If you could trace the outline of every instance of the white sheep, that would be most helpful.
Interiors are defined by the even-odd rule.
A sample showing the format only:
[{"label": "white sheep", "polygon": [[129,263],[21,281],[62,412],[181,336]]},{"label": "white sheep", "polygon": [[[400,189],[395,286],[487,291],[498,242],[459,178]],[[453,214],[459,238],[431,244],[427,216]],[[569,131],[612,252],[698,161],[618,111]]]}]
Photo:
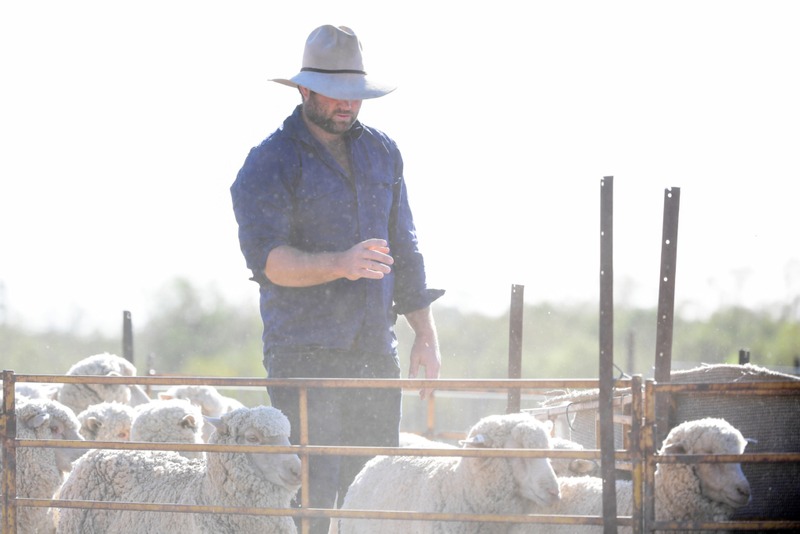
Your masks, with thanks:
[{"label": "white sheep", "polygon": [[[17,449],[16,458],[16,491],[18,497],[25,498],[51,499],[58,493],[63,481],[63,474],[72,470],[72,463],[85,453],[87,449],[57,448],[38,448],[22,447]],[[84,439],[78,434],[79,423],[73,413],[67,408],[56,401],[41,399],[29,399],[19,396],[15,396],[15,412],[17,423],[16,439],[25,440],[41,439],[46,440],[80,440]],[[54,510],[48,508],[21,507],[17,509],[17,534],[43,534],[56,532]],[[0,463],[0,479],[4,473]],[[0,442],[0,452],[4,448]]]},{"label": "white sheep", "polygon": [[[149,402],[149,398],[137,385],[109,384],[68,384],[64,383],[58,392],[57,400],[71,409],[77,414],[85,410],[91,405],[114,401],[133,406]],[[85,358],[73,365],[66,374],[70,376],[82,375],[101,376],[124,376],[131,377],[136,376],[136,367],[125,359],[115,355],[104,353]]]},{"label": "white sheep", "polygon": [[[738,463],[698,464],[659,464],[655,475],[656,519],[660,521],[673,520],[701,522],[724,521],[730,519],[735,509],[745,506],[750,500],[750,486]],[[742,454],[747,443],[739,431],[722,419],[709,418],[684,423],[674,428],[667,437],[659,454]],[[531,505],[526,513],[564,515],[602,515],[602,479],[595,477],[559,479],[562,501],[549,509]],[[603,526],[587,526],[533,523],[513,525],[510,534],[540,534],[603,533]],[[632,481],[616,480],[617,515],[631,515],[633,486]],[[630,528],[621,528],[619,532],[630,532]]]},{"label": "white sheep", "polygon": [[[159,394],[159,399],[163,400],[176,399],[185,399],[200,407],[204,416],[218,418],[224,414],[237,409],[244,407],[242,403],[235,399],[221,395],[214,387],[205,385],[182,385],[180,386],[172,386],[166,391]],[[203,439],[206,443],[214,429],[209,425],[206,425],[203,429]]]},{"label": "white sheep", "polygon": [[[554,504],[560,497],[556,478],[547,458],[416,457],[392,456],[377,456],[366,464],[349,489],[342,509],[455,513],[506,514],[521,513],[528,499],[543,505]],[[489,416],[481,420],[470,431],[464,447],[535,449],[550,449],[552,422],[543,423],[527,413]],[[497,523],[434,522],[342,518],[340,531],[344,534],[413,532],[418,533],[486,533],[505,532],[508,525]]]},{"label": "white sheep", "polygon": [[103,402],[89,407],[76,416],[81,425],[79,432],[87,441],[129,441],[132,422],[136,415],[136,411],[130,406],[116,402]]},{"label": "white sheep", "polygon": [[[63,487],[61,495],[63,499],[127,502],[170,503],[226,507],[287,508],[300,485],[301,470],[299,458],[293,454],[208,452],[206,461],[187,459],[173,453],[141,451],[118,451],[97,449],[82,457]],[[176,533],[185,534],[294,534],[297,530],[291,517],[220,514],[199,514],[111,511],[70,508],[62,510],[58,530],[59,534],[102,534],[114,532],[130,534]],[[243,408],[209,421],[217,428],[210,443],[224,445],[289,446],[289,420],[277,409],[261,406],[253,409]]]},{"label": "white sheep", "polygon": [[[130,440],[137,442],[172,443],[183,443],[198,444],[203,443],[202,437],[203,417],[200,408],[185,400],[178,399],[151,402],[137,408],[130,429]],[[203,458],[204,452],[183,451],[178,454],[187,458]]]}]

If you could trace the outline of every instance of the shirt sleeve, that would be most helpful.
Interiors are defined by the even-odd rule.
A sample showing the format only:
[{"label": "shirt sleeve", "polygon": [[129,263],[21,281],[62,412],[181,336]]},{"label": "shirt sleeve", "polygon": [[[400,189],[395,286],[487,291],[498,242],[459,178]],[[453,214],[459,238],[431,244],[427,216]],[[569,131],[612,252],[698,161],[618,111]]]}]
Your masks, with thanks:
[{"label": "shirt sleeve", "polygon": [[394,289],[394,303],[393,310],[400,316],[426,307],[445,294],[444,290],[427,288],[424,261],[418,246],[418,241],[408,198],[407,188],[403,176],[403,163],[399,150],[394,146],[396,161],[395,173],[400,178],[394,186],[394,202],[389,223],[389,244],[394,263],[395,284]]},{"label": "shirt sleeve", "polygon": [[292,186],[300,170],[299,155],[292,143],[284,140],[268,140],[257,147],[252,149],[231,188],[231,193],[234,213],[239,227],[238,233],[241,250],[245,258],[247,266],[254,274],[253,279],[263,285],[271,283],[264,273],[267,257],[272,250],[280,245],[289,244],[292,225],[292,207],[293,199]]}]

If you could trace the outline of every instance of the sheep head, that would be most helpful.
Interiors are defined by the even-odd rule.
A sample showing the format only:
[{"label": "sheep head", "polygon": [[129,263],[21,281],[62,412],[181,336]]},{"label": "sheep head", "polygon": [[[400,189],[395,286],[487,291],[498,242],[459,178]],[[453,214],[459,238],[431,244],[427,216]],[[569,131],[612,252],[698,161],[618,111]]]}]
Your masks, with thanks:
[{"label": "sheep head", "polygon": [[[289,437],[290,427],[288,419],[276,408],[260,406],[252,409],[241,408],[217,418],[205,417],[206,421],[214,426],[216,430],[208,442],[212,443],[265,446],[290,446]],[[301,464],[297,454],[245,453],[248,463],[261,478],[294,494],[299,489],[301,482]]]},{"label": "sheep head", "polygon": [[[542,422],[527,414],[512,414],[501,416],[490,416],[481,420],[472,428],[467,439],[461,443],[466,447],[502,448],[511,449],[552,449],[550,434],[552,427],[552,421]],[[548,458],[507,458],[516,484],[518,494],[523,497],[532,501],[541,506],[550,506],[561,499],[558,481]]]},{"label": "sheep head", "polygon": [[[723,454],[730,455],[743,453],[747,442],[740,432],[724,420],[707,418],[702,420],[684,423],[672,430],[665,441],[661,454],[689,454],[700,455]],[[701,493],[711,500],[725,504],[733,508],[740,508],[748,504],[751,498],[750,485],[743,473],[739,463],[702,463],[694,466],[693,470],[699,481]]]},{"label": "sheep head", "polygon": [[[74,415],[65,407],[56,401],[32,400],[18,408],[17,413],[20,423],[33,432],[36,439],[49,440],[72,440],[83,441],[77,430],[80,425]],[[57,469],[62,472],[70,472],[72,468],[72,463],[88,451],[86,449],[60,448],[54,449]]]}]

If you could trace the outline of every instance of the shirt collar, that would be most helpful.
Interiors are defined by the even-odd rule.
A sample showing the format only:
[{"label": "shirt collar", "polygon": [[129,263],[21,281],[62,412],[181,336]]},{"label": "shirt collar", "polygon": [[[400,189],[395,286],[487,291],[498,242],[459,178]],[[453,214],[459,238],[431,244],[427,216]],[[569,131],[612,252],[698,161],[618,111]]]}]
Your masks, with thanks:
[{"label": "shirt collar", "polygon": [[[311,134],[301,116],[302,105],[298,105],[290,116],[284,121],[284,130],[285,134],[292,138],[299,140],[307,144],[314,146],[319,143]],[[357,119],[348,133],[352,140],[359,139],[364,131],[364,127]]]}]

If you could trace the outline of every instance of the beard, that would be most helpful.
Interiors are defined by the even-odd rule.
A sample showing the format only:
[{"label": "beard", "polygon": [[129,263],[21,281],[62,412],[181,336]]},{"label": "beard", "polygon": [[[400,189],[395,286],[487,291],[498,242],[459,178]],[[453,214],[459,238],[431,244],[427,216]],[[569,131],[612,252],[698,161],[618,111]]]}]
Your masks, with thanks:
[{"label": "beard", "polygon": [[[329,113],[320,105],[316,97],[316,93],[313,93],[304,101],[303,106],[304,112],[309,121],[324,131],[331,134],[337,135],[349,131],[357,119],[357,113],[353,113],[352,110],[333,110]],[[347,113],[352,116],[348,122],[334,121],[334,115],[339,114],[344,114]]]}]

